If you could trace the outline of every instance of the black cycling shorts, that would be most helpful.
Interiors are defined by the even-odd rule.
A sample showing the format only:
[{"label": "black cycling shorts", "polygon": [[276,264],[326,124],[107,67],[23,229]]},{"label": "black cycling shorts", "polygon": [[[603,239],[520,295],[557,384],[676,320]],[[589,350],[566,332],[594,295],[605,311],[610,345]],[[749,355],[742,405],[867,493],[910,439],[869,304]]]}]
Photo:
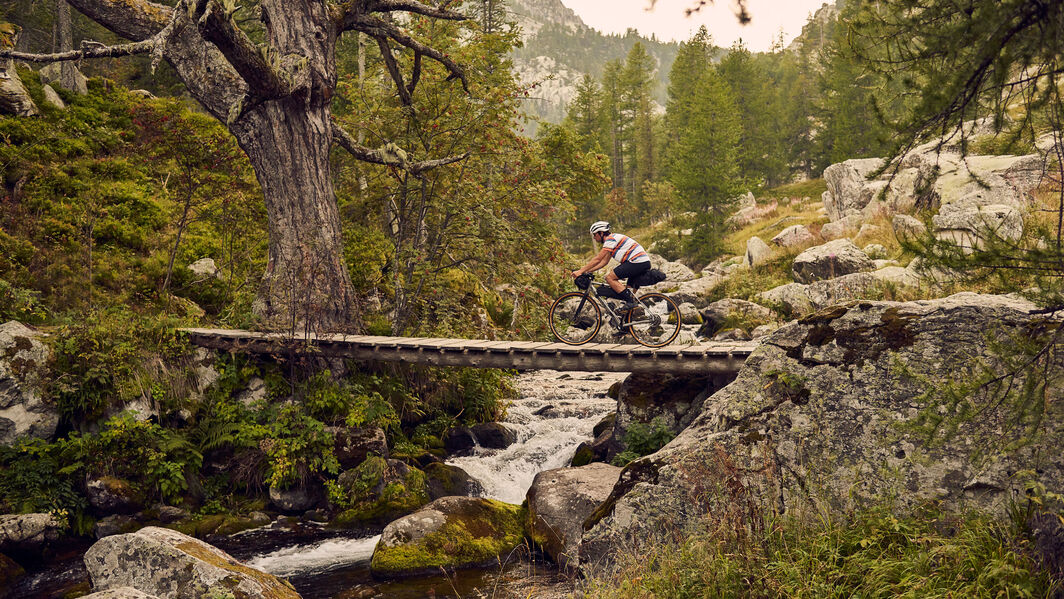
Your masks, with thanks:
[{"label": "black cycling shorts", "polygon": [[625,262],[616,267],[613,272],[617,277],[618,279],[625,280],[644,273],[651,269],[651,262],[649,261],[639,263]]}]

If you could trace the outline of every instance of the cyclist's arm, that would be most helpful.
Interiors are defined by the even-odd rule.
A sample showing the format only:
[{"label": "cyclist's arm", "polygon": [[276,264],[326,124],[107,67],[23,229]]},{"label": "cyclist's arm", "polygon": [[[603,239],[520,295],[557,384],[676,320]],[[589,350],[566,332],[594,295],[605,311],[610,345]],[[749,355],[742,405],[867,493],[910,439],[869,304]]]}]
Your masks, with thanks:
[{"label": "cyclist's arm", "polygon": [[576,271],[573,271],[573,276],[579,276],[583,274],[597,270],[608,264],[611,256],[611,253],[609,249],[604,248],[582,268]]}]

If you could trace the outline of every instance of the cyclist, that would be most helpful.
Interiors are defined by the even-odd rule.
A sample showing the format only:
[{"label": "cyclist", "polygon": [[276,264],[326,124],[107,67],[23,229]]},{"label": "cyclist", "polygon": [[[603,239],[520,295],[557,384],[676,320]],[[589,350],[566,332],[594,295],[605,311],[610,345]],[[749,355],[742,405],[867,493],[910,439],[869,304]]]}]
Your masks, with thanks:
[{"label": "cyclist", "polygon": [[650,258],[641,245],[629,236],[611,233],[610,224],[606,221],[597,221],[590,226],[590,233],[595,241],[602,244],[602,250],[579,270],[571,271],[574,278],[586,273],[595,271],[607,265],[612,257],[621,264],[606,275],[606,282],[619,297],[627,303],[620,310],[627,311],[636,307],[638,303],[633,293],[620,279],[626,280],[650,270],[651,266]]}]

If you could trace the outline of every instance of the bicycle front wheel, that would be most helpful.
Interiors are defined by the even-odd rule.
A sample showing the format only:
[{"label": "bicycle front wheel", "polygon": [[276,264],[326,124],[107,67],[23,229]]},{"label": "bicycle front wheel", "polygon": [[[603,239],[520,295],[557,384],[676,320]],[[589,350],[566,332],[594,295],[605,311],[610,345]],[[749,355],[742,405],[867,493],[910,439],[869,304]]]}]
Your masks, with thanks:
[{"label": "bicycle front wheel", "polygon": [[671,343],[677,336],[683,323],[679,308],[675,301],[660,293],[649,293],[639,298],[642,305],[629,312],[626,318],[626,328],[639,343],[651,347],[661,347]]},{"label": "bicycle front wheel", "polygon": [[597,304],[583,293],[575,292],[570,292],[559,296],[550,309],[548,320],[552,332],[559,341],[572,345],[578,345],[586,343],[594,338],[601,326],[601,310]]}]

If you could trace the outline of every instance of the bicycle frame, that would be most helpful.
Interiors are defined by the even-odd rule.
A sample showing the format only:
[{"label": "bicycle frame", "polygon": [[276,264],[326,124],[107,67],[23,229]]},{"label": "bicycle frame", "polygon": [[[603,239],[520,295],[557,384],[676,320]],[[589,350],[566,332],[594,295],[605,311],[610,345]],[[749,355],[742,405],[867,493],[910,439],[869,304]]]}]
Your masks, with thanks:
[{"label": "bicycle frame", "polygon": [[[605,300],[614,298],[605,298],[599,294],[597,289],[594,284],[595,282],[594,276],[591,276],[588,287],[583,293],[584,298],[578,306],[576,313],[579,314],[583,308],[584,302],[590,299],[592,301],[602,308],[609,317],[609,324],[616,328],[628,328],[633,325],[640,324],[646,324],[651,321],[640,320],[625,323],[622,315],[613,310],[609,303]],[[639,288],[631,288],[638,302],[642,303],[641,299],[635,295],[635,291]]]}]

